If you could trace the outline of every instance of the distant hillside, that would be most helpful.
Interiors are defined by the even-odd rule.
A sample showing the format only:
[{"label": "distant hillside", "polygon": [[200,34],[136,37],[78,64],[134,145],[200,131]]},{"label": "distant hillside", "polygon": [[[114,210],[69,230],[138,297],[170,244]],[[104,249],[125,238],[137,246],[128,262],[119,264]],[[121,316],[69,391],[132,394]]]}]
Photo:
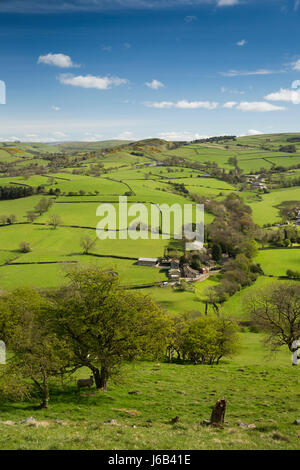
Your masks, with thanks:
[{"label": "distant hillside", "polygon": [[[137,141],[119,140],[108,140],[93,142],[82,142],[78,141],[47,143],[31,142],[4,142],[0,144],[2,151],[11,155],[16,156],[33,156],[64,152],[62,153],[100,152],[104,149],[115,149],[119,148],[131,152],[157,153],[170,151],[186,145],[188,142],[174,142],[156,138],[150,138]],[[237,137],[235,140],[219,139],[215,141],[210,140],[194,143],[198,146],[207,148],[210,147],[229,150],[248,150],[271,151],[276,152],[289,145],[294,145],[297,154],[300,154],[300,133],[280,133],[278,134],[262,134],[250,136]]]},{"label": "distant hillside", "polygon": [[144,151],[142,150],[149,151],[165,151],[174,149],[180,146],[183,143],[176,142],[166,141],[162,139],[154,138],[150,138],[152,139],[146,139],[138,141],[132,142],[127,146],[129,150]]},{"label": "distant hillside", "polygon": [[251,136],[246,136],[237,138],[235,145],[249,147],[261,150],[265,150],[276,151],[285,146],[290,145],[295,145],[296,147],[297,153],[300,152],[300,133],[280,133],[278,134],[262,134]]},{"label": "distant hillside", "polygon": [[[59,147],[55,144],[48,144],[36,142],[32,143],[26,142],[1,142],[0,147],[9,151],[12,149],[12,153],[18,154],[18,150],[24,151],[22,152],[28,156],[41,154],[47,154],[56,153],[60,152]],[[14,152],[15,149],[17,149],[17,152]]]},{"label": "distant hillside", "polygon": [[63,152],[67,153],[80,152],[86,152],[99,151],[105,148],[114,148],[119,146],[123,146],[131,143],[131,141],[123,140],[106,140],[108,141],[86,142],[68,142],[42,143],[36,142],[32,143],[28,142],[4,142],[0,144],[0,147],[6,149],[18,149],[29,155],[58,153]]},{"label": "distant hillside", "polygon": [[60,143],[56,145],[61,151],[68,152],[83,152],[98,151],[103,149],[114,148],[119,146],[123,146],[131,143],[131,141],[125,140],[104,140],[106,141],[88,142],[68,142]]}]

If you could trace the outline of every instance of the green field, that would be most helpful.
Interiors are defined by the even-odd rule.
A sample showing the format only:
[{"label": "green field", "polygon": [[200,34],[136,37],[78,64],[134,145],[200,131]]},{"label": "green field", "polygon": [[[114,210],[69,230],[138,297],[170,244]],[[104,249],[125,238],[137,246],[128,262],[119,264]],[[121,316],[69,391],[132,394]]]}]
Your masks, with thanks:
[{"label": "green field", "polygon": [[296,249],[269,249],[265,250],[261,250],[258,255],[256,259],[257,262],[260,263],[266,275],[285,276],[288,269],[296,271],[300,271],[300,250]]},{"label": "green field", "polygon": [[259,225],[270,224],[281,222],[279,212],[280,206],[283,202],[288,201],[293,201],[297,202],[300,198],[300,194],[298,186],[293,188],[288,188],[280,189],[272,191],[268,194],[261,195],[261,201],[255,202],[250,202],[249,204],[252,209],[253,220]]},{"label": "green field", "polygon": [[[63,145],[48,146],[41,144],[9,144],[4,152],[12,158],[14,149],[18,149],[17,154],[35,152],[33,160],[32,155],[24,160],[34,161],[38,159],[48,165],[50,160],[43,160],[43,155],[54,155],[62,150],[66,153],[72,150],[71,161],[85,152],[96,152],[89,158],[80,162],[79,167],[82,174],[73,174],[79,169],[70,167],[56,171],[43,170],[43,174],[24,173],[18,176],[1,175],[0,184],[4,186],[29,185],[35,188],[43,186],[46,191],[60,189],[60,196],[52,199],[54,203],[48,212],[36,219],[35,224],[19,224],[27,221],[27,211],[33,211],[43,194],[20,199],[0,201],[0,216],[14,214],[17,218],[17,225],[0,227],[1,252],[0,263],[15,259],[16,263],[43,262],[58,261],[57,265],[46,264],[38,265],[2,266],[0,274],[0,287],[11,288],[29,282],[27,273],[32,272],[30,284],[42,287],[55,287],[63,278],[61,262],[82,260],[80,241],[85,234],[96,239],[96,225],[101,219],[95,215],[97,207],[102,203],[112,203],[116,211],[118,229],[118,197],[132,191],[127,203],[144,202],[149,211],[151,204],[185,204],[190,202],[190,196],[174,192],[174,183],[183,184],[191,194],[219,200],[231,193],[240,194],[252,209],[254,221],[259,225],[280,222],[279,209],[283,202],[300,200],[297,187],[273,190],[268,194],[259,195],[252,191],[239,192],[239,187],[219,179],[198,177],[202,172],[183,166],[139,166],[174,156],[202,163],[216,161],[222,167],[229,169],[228,158],[234,154],[245,171],[248,164],[248,171],[261,166],[262,161],[283,158],[294,160],[298,155],[278,156],[277,149],[289,137],[285,135],[278,137],[274,136],[242,138],[222,144],[196,144],[175,148],[161,140],[146,141],[128,146],[126,142],[119,142],[121,149],[100,153],[106,144],[93,143],[85,145]],[[126,260],[111,258],[117,256],[135,258],[141,257],[162,256],[165,248],[170,244],[169,240],[107,240],[97,240],[93,252],[107,258],[85,257],[84,262],[96,262],[106,267],[110,264],[120,271],[121,279],[128,277],[130,283],[140,282],[141,284],[166,278],[165,274],[135,266]],[[187,292],[179,294],[155,288],[151,294],[172,311],[197,309],[201,305],[195,293]],[[280,261],[274,263],[261,259],[267,274],[283,275],[289,265],[294,266],[298,261],[289,263],[283,259],[279,269]],[[63,227],[54,230],[47,226],[51,214],[58,214],[61,218]],[[104,165],[105,173],[100,169],[101,176],[95,177],[87,174],[98,161]],[[32,251],[26,254],[20,254],[18,247],[23,240],[30,243]],[[205,212],[205,224],[212,223],[214,216]],[[137,149],[145,156],[132,155],[132,151]],[[268,141],[270,151],[260,149]],[[108,142],[107,146],[115,146],[116,142]],[[238,147],[238,143],[251,147]],[[133,218],[129,216],[128,225]],[[261,252],[260,256],[268,256]],[[202,284],[208,285],[210,280]]]}]

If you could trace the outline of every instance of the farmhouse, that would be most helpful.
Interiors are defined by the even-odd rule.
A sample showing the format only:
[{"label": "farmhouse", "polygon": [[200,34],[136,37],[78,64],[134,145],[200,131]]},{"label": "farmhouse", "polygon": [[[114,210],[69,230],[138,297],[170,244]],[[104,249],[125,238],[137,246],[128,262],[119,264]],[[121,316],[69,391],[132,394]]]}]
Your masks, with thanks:
[{"label": "farmhouse", "polygon": [[182,273],[182,277],[191,279],[195,279],[199,277],[199,271],[192,269],[189,265],[185,264],[182,268],[181,273]]},{"label": "farmhouse", "polygon": [[170,265],[171,269],[179,269],[179,260],[175,259],[173,259],[170,261]]},{"label": "farmhouse", "polygon": [[206,274],[210,272],[208,271],[210,271],[208,267],[201,267],[199,270],[199,272],[202,274]]},{"label": "farmhouse", "polygon": [[262,190],[267,189],[267,186],[264,184],[260,182],[255,182],[251,185],[251,189],[258,189]]},{"label": "farmhouse", "polygon": [[141,266],[143,266],[156,267],[159,261],[159,259],[157,258],[139,258],[137,264]]},{"label": "farmhouse", "polygon": [[169,279],[172,280],[179,280],[181,276],[181,271],[178,269],[170,269],[168,272]]}]

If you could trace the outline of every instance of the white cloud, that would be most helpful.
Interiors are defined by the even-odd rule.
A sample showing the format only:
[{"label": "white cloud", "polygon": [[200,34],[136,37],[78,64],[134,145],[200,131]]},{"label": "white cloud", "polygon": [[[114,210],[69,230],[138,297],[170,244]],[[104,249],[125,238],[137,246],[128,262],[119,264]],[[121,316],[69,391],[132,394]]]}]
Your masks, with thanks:
[{"label": "white cloud", "polygon": [[67,136],[68,135],[60,131],[57,131],[53,133],[53,136],[60,139],[62,138],[66,138]]},{"label": "white cloud", "polygon": [[222,93],[226,93],[226,92],[230,94],[241,95],[245,94],[245,91],[240,90],[236,89],[229,89],[225,87],[221,87],[221,91]]},{"label": "white cloud", "polygon": [[123,131],[116,137],[114,137],[118,140],[139,140],[136,136],[135,138],[133,132],[129,131]]},{"label": "white cloud", "polygon": [[300,87],[300,80],[294,80],[292,83],[291,87],[292,89],[296,89]]},{"label": "white cloud", "polygon": [[90,88],[102,90],[106,90],[111,88],[113,86],[118,86],[129,83],[127,79],[116,77],[99,77],[91,75],[81,76],[83,75],[75,76],[68,74],[61,74],[58,78],[60,83],[68,85],[80,87],[85,88]]},{"label": "white cloud", "polygon": [[277,101],[290,102],[294,104],[300,104],[300,90],[298,91],[295,89],[280,89],[279,91],[272,93],[269,94],[265,96],[265,99],[271,101]]},{"label": "white cloud", "polygon": [[59,53],[57,54],[47,53],[49,54],[43,56],[39,56],[38,60],[38,64],[42,63],[62,68],[65,68],[78,67],[78,65],[74,64],[70,56],[63,54]]},{"label": "white cloud", "polygon": [[292,63],[292,69],[295,70],[300,71],[300,59],[298,59],[298,60]]},{"label": "white cloud", "polygon": [[191,109],[198,109],[200,108],[212,110],[217,108],[219,103],[215,102],[205,101],[192,101],[190,102],[186,100],[180,100],[182,101],[174,102],[167,101],[157,102],[148,102],[144,104],[149,107],[150,107],[163,109],[168,108]]},{"label": "white cloud", "polygon": [[36,142],[47,143],[51,143],[59,141],[63,141],[68,136],[62,132],[58,131],[57,131],[55,132],[54,132],[49,135],[39,135],[35,133],[25,133],[22,137],[18,137],[14,136],[0,138],[0,141],[14,142],[14,141],[18,140],[22,142],[31,142],[38,143]]},{"label": "white cloud", "polygon": [[294,9],[296,11],[297,11],[300,5],[300,0],[295,0]]},{"label": "white cloud", "polygon": [[84,142],[96,142],[104,139],[104,135],[100,134],[91,133],[89,132],[85,132],[84,136],[81,140]]},{"label": "white cloud", "polygon": [[157,108],[162,109],[171,108],[175,106],[176,105],[172,102],[167,101],[163,101],[161,102],[149,102],[143,103],[148,107]]},{"label": "white cloud", "polygon": [[220,7],[232,6],[237,5],[239,4],[239,0],[218,0],[217,6]]},{"label": "white cloud", "polygon": [[217,108],[218,107],[218,103],[217,102],[203,101],[195,101],[189,102],[185,100],[180,100],[182,101],[178,101],[175,105],[176,108],[187,109],[195,109],[202,108],[212,110]]},{"label": "white cloud", "polygon": [[51,109],[55,111],[59,111],[61,108],[57,106],[52,106]]},{"label": "white cloud", "polygon": [[237,46],[242,47],[246,45],[247,43],[248,42],[244,39],[239,41],[236,43]]},{"label": "white cloud", "polygon": [[0,142],[12,142],[18,141],[22,140],[18,137],[14,136],[9,136],[11,137],[2,137],[0,138]]},{"label": "white cloud", "polygon": [[146,82],[145,85],[150,88],[154,90],[158,90],[160,88],[164,87],[165,85],[161,82],[155,79],[154,79],[150,82]]},{"label": "white cloud", "polygon": [[256,135],[260,135],[264,133],[258,130],[252,129],[249,130],[248,130],[247,134],[250,135],[254,135],[252,136]]},{"label": "white cloud", "polygon": [[234,101],[231,101],[227,102],[223,104],[223,108],[231,109],[235,107],[238,103]]},{"label": "white cloud", "polygon": [[188,131],[171,131],[169,132],[162,132],[158,134],[158,137],[165,140],[172,141],[191,141],[197,139],[202,139],[210,137],[208,136],[204,136],[197,133],[193,133]]},{"label": "white cloud", "polygon": [[260,69],[252,71],[240,71],[232,69],[227,72],[221,72],[221,75],[228,77],[243,76],[262,75],[267,75],[275,73],[280,73],[281,71],[280,72],[276,72],[268,69]]},{"label": "white cloud", "polygon": [[197,16],[191,15],[189,17],[189,15],[185,17],[184,20],[187,24],[188,23],[194,22],[198,20]]},{"label": "white cloud", "polygon": [[209,5],[222,7],[238,5],[245,2],[238,0],[63,0],[65,1],[57,0],[11,0],[0,2],[0,12],[29,13],[40,13],[44,14],[58,12],[88,12],[105,11],[123,9],[141,9],[145,10],[162,9],[169,9],[180,6],[184,7],[189,6]]},{"label": "white cloud", "polygon": [[283,107],[274,105],[270,103],[264,102],[249,102],[243,101],[245,102],[240,102],[236,109],[237,109],[244,112],[265,112],[278,111],[282,111],[286,109]]}]

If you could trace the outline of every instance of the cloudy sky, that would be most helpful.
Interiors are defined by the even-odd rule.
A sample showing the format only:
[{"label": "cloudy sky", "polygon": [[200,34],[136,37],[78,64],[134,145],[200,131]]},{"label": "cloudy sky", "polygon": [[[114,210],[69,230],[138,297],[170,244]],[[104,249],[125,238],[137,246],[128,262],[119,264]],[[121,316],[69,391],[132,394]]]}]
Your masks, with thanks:
[{"label": "cloudy sky", "polygon": [[224,134],[243,135],[261,133],[300,131],[300,0],[64,0],[0,0],[0,103],[4,101],[4,82],[6,86],[6,104],[0,104],[0,140],[49,141],[83,140],[91,141],[115,138],[128,139],[154,137],[179,140]]}]

